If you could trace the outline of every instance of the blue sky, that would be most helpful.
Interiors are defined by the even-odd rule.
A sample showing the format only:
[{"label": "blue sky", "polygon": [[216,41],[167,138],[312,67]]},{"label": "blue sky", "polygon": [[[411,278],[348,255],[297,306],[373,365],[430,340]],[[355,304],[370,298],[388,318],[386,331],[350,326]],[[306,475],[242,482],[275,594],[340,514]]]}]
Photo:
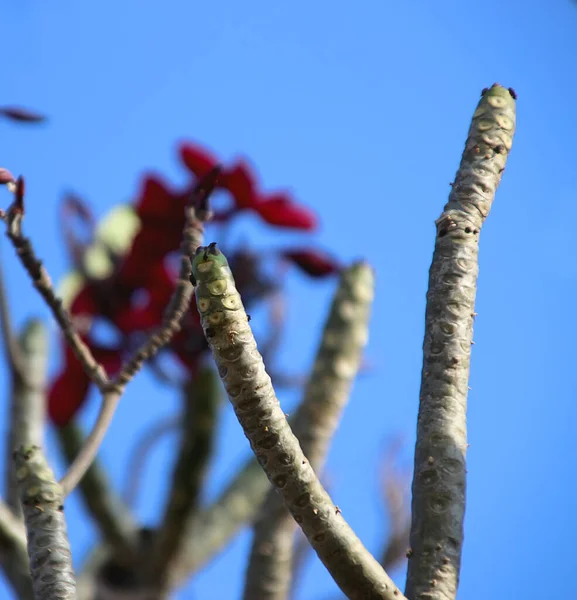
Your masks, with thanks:
[{"label": "blue sky", "polygon": [[[193,3],[180,0],[83,3],[21,1],[2,5],[2,80],[0,104],[22,104],[49,114],[50,122],[43,127],[16,127],[0,122],[0,164],[28,177],[27,231],[56,279],[68,268],[56,211],[63,191],[72,188],[86,197],[99,215],[135,194],[141,171],[152,167],[179,182],[184,177],[175,157],[176,142],[184,137],[202,142],[227,159],[241,153],[255,162],[266,189],[287,188],[319,213],[323,226],[314,239],[346,260],[365,256],[376,268],[378,283],[368,356],[376,368],[357,382],[328,463],[334,499],[368,547],[378,552],[387,530],[378,498],[378,468],[387,440],[398,434],[406,435],[409,466],[416,421],[427,277],[434,240],[434,222],[446,200],[480,90],[496,81],[518,92],[518,127],[512,154],[481,239],[479,288],[469,404],[468,502],[461,596],[470,600],[566,595],[566,574],[575,566],[573,542],[577,531],[572,499],[576,491],[570,472],[576,460],[574,423],[577,417],[575,353],[577,284],[574,223],[577,217],[576,130],[577,7],[568,0],[487,2],[303,2]],[[130,444],[148,425],[177,411],[177,397],[149,395],[152,379],[142,373],[129,389],[101,453],[118,487],[125,481]],[[312,285],[296,274],[290,277],[290,314],[281,363],[304,372],[310,364],[332,284]],[[180,598],[239,598],[250,535],[246,533],[181,593]],[[249,449],[229,407],[223,411],[218,454],[208,494],[214,496]],[[176,439],[161,444],[149,463],[139,516],[153,522],[161,506],[168,460]],[[2,241],[15,319],[48,314]],[[72,544],[78,562],[89,547],[93,532],[74,497],[66,505]],[[310,600],[334,597],[335,587],[315,558],[308,566],[299,598]],[[281,238],[260,228],[254,243],[262,247]],[[87,425],[96,414],[94,400],[82,416]],[[280,399],[289,408],[297,397],[291,393]],[[392,574],[403,584],[405,570]]]}]

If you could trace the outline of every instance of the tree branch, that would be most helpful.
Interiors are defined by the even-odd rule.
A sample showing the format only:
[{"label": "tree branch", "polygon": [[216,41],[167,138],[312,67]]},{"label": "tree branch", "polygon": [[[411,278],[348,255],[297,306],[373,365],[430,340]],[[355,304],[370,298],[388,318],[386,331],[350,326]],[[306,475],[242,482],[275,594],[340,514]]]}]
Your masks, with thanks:
[{"label": "tree branch", "polygon": [[[10,427],[8,435],[8,456],[12,456],[13,451],[22,445],[33,445],[42,447],[44,439],[44,433],[46,405],[45,393],[48,346],[47,332],[41,321],[33,319],[28,321],[24,327],[19,340],[15,340],[18,350],[21,372],[13,372],[10,417]],[[7,465],[7,503],[16,514],[20,515],[20,501],[11,459]]]},{"label": "tree branch", "polygon": [[60,482],[65,496],[77,485],[96,455],[112,419],[118,403],[126,385],[140,369],[144,362],[156,354],[160,348],[169,343],[173,336],[180,328],[181,319],[189,306],[193,291],[193,287],[190,280],[192,274],[191,257],[201,242],[204,230],[203,223],[210,219],[211,215],[208,204],[210,195],[214,189],[221,171],[220,167],[215,167],[197,183],[185,209],[185,224],[181,246],[181,265],[179,277],[161,326],[124,365],[114,381],[103,384],[100,388],[102,396],[101,408],[94,426],[87,438],[84,446]]},{"label": "tree branch", "polygon": [[[197,515],[201,493],[212,453],[219,403],[220,382],[213,368],[204,368],[192,379],[187,383],[185,391],[185,409],[182,421],[182,431],[181,444],[173,473],[171,490],[163,519],[155,541],[150,569],[155,582],[164,588],[170,585],[175,565],[179,563],[185,550],[185,545],[189,524]],[[197,540],[198,545],[202,545],[203,540]]]},{"label": "tree branch", "polygon": [[[356,263],[342,274],[339,287],[334,297],[310,379],[305,390],[302,406],[293,425],[293,430],[299,439],[302,450],[317,474],[322,469],[331,440],[338,425],[342,411],[349,398],[351,386],[361,364],[363,350],[368,338],[368,324],[371,304],[374,294],[374,276],[371,268],[365,263]],[[290,592],[296,523],[286,508],[276,489],[272,488],[261,509],[261,516],[255,526],[253,543],[246,577],[244,599],[285,600]]]},{"label": "tree branch", "polygon": [[250,326],[226,259],[214,243],[198,249],[193,262],[193,275],[197,282],[196,299],[204,331],[234,410],[255,454],[271,482],[281,493],[288,508],[337,584],[352,599],[399,600],[401,594],[375,558],[366,550],[333,503],[308,462],[282,411],[256,345]]},{"label": "tree branch", "polygon": [[63,494],[40,448],[36,446],[22,446],[14,454],[16,472],[26,527],[33,589],[35,598],[46,600],[76,600],[76,588],[71,553],[66,531],[66,525],[63,513]]},{"label": "tree branch", "polygon": [[[95,522],[104,541],[114,553],[126,558],[128,562],[136,552],[138,529],[130,510],[114,492],[105,472],[98,460],[94,460],[79,483],[79,489],[85,505]],[[79,453],[85,442],[83,434],[78,423],[72,422],[65,426],[56,428],[59,443],[68,463],[72,462]]]},{"label": "tree branch", "polygon": [[437,230],[435,249],[429,276],[423,350],[423,362],[413,482],[411,545],[406,592],[409,598],[426,598],[430,600],[449,600],[456,597],[461,560],[466,479],[465,457],[467,444],[466,423],[466,408],[478,264],[478,242],[480,230],[488,214],[510,150],[515,126],[515,93],[496,84],[490,89],[485,90],[473,117],[461,163],[444,211],[436,222]]}]

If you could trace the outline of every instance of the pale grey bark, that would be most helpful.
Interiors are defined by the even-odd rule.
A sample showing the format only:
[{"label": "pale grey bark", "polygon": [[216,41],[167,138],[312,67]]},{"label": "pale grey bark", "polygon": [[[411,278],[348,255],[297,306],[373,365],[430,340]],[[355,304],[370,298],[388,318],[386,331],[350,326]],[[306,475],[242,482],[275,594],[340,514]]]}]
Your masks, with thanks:
[{"label": "pale grey bark", "polygon": [[[8,456],[11,456],[15,449],[21,446],[33,445],[42,447],[44,442],[44,432],[46,412],[46,377],[48,354],[48,334],[42,322],[36,319],[31,319],[25,325],[17,342],[21,371],[13,374],[10,419],[10,429],[8,435]],[[20,514],[20,501],[13,471],[13,463],[9,460],[7,471],[8,481],[7,490],[7,503],[16,514]]]},{"label": "pale grey bark", "polygon": [[366,549],[342,516],[341,511],[335,506],[310,465],[289,425],[277,399],[269,376],[266,372],[232,276],[225,258],[215,244],[198,249],[193,262],[193,274],[198,284],[195,295],[203,327],[229,398],[252,449],[272,484],[278,489],[293,517],[302,529],[319,557],[343,592],[351,599],[398,600],[403,596],[378,562]]},{"label": "pale grey bark", "polygon": [[[299,412],[292,425],[301,447],[311,466],[318,474],[322,468],[331,440],[340,420],[342,411],[348,400],[352,383],[360,366],[364,347],[368,339],[368,324],[371,304],[374,294],[374,276],[371,268],[365,263],[356,263],[342,274],[340,284],[333,300],[314,365]],[[245,600],[285,600],[290,593],[296,524],[277,491],[274,487],[269,493],[260,512],[260,516],[255,526],[253,543],[247,571],[244,593]]]},{"label": "pale grey bark", "polygon": [[23,446],[14,452],[15,471],[26,525],[28,549],[34,594],[35,600],[72,600],[76,598],[76,588],[70,548],[63,511],[63,493],[38,446]]},{"label": "pale grey bark", "polygon": [[413,600],[453,600],[457,593],[461,560],[465,506],[466,469],[465,460],[467,444],[466,410],[478,263],[478,246],[480,230],[488,214],[510,150],[515,127],[515,94],[496,84],[490,89],[485,90],[473,117],[461,163],[451,190],[449,200],[436,224],[437,230],[433,260],[430,270],[423,351],[423,363],[414,469],[411,534],[406,595]]}]

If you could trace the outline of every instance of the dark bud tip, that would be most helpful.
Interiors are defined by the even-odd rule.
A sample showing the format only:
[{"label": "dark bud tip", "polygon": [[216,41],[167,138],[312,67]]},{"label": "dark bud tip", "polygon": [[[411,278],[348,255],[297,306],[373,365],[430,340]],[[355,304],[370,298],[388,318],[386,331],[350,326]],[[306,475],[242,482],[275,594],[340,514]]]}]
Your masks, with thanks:
[{"label": "dark bud tip", "polygon": [[485,87],[481,92],[481,97],[483,97],[489,90],[489,88]]},{"label": "dark bud tip", "polygon": [[33,111],[19,107],[0,107],[0,114],[10,120],[23,123],[39,123],[45,121],[45,117],[42,115]]},{"label": "dark bud tip", "polygon": [[216,242],[213,242],[209,244],[208,249],[208,253],[215,256],[222,254],[220,250],[217,246]]},{"label": "dark bud tip", "polygon": [[23,213],[24,211],[24,203],[25,185],[23,177],[19,176],[16,182],[15,196],[14,209],[19,211]]},{"label": "dark bud tip", "polygon": [[210,216],[210,196],[218,185],[222,170],[221,165],[217,165],[199,180],[192,192],[191,199],[191,203],[198,212],[201,219],[208,219]]},{"label": "dark bud tip", "polygon": [[198,246],[195,252],[195,256],[197,256],[206,251],[206,247],[202,246]]},{"label": "dark bud tip", "polygon": [[508,90],[511,96],[514,100],[517,100],[517,95],[516,91],[513,88],[509,87]]}]

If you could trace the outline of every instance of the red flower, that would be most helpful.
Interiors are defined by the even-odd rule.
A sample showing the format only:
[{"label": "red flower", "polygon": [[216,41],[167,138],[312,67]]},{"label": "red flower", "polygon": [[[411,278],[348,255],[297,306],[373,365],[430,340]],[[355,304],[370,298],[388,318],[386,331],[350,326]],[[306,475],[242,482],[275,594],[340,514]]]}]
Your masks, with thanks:
[{"label": "red flower", "polygon": [[261,201],[256,208],[258,213],[267,224],[283,227],[309,231],[314,230],[317,226],[317,220],[315,215],[309,210],[296,204],[288,197],[281,194],[274,194]]},{"label": "red flower", "polygon": [[287,250],[281,253],[283,257],[296,265],[303,272],[313,277],[322,277],[337,273],[342,270],[342,266],[331,257],[313,248]]},{"label": "red flower", "polygon": [[[183,144],[180,148],[180,159],[195,178],[182,190],[174,190],[156,175],[146,175],[134,202],[134,212],[139,221],[139,227],[128,248],[115,255],[115,249],[105,247],[110,256],[111,266],[105,279],[91,280],[88,273],[85,283],[73,299],[70,308],[73,318],[82,326],[81,331],[98,360],[102,361],[110,376],[118,371],[127,350],[134,347],[146,333],[162,324],[164,312],[175,288],[177,273],[170,265],[170,258],[179,250],[184,224],[185,206],[197,182],[218,166],[216,158],[202,148],[192,144]],[[234,203],[230,210],[216,215],[215,220],[225,221],[233,219],[239,212],[249,210],[254,212],[270,225],[283,228],[310,231],[316,227],[316,217],[309,209],[298,204],[286,193],[262,194],[258,188],[257,178],[247,162],[239,160],[228,167],[221,168],[216,187],[228,192]],[[82,405],[88,394],[90,383],[76,357],[66,347],[63,369],[53,382],[49,395],[49,414],[56,425],[65,425]],[[264,274],[261,254],[240,249],[226,251],[240,292],[247,306],[264,299],[280,286],[280,281]],[[190,375],[194,375],[207,346],[194,303],[183,318],[181,328],[165,351],[173,354]],[[339,268],[336,262],[312,249],[286,251],[280,254],[310,275],[320,277],[334,273]],[[112,325],[118,333],[121,341],[116,348],[102,348],[90,337],[93,323],[103,319]],[[65,219],[81,216],[85,224],[90,221],[86,207],[68,203]],[[74,236],[69,236],[71,251],[87,252],[89,245],[76,244]],[[84,265],[83,256],[76,256],[76,265]]]}]

